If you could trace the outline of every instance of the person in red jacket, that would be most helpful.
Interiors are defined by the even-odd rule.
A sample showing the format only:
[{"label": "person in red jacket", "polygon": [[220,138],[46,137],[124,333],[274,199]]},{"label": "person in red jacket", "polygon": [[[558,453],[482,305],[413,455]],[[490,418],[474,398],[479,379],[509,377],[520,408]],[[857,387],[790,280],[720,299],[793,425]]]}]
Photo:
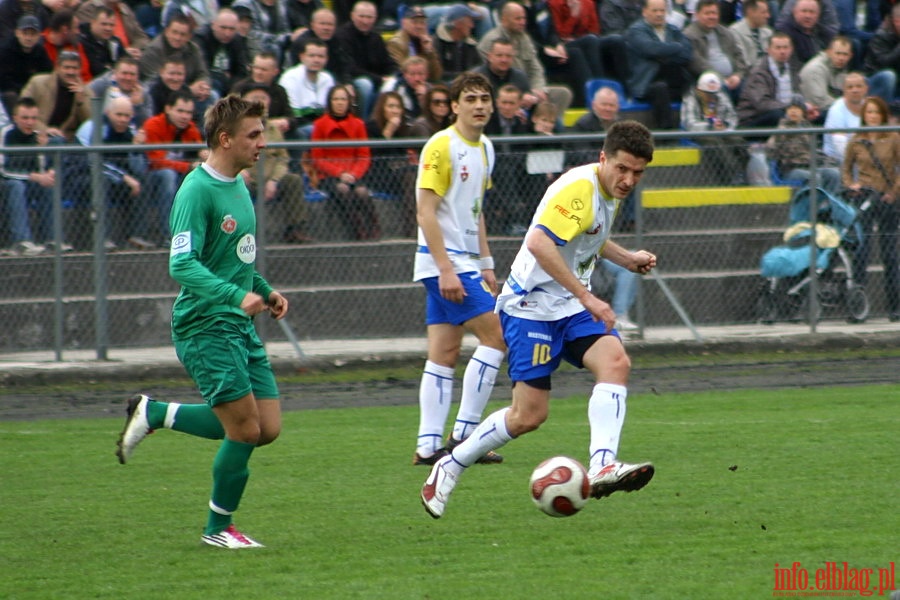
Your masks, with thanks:
[{"label": "person in red jacket", "polygon": [[[340,216],[347,225],[351,237],[362,240],[380,238],[380,230],[374,206],[369,189],[364,180],[371,163],[371,152],[368,146],[346,147],[327,147],[315,146],[310,152],[314,167],[320,176],[320,188],[329,194],[334,201]],[[342,85],[336,85],[328,92],[326,112],[314,122],[311,139],[315,141],[354,140],[368,139],[365,123],[350,111],[351,97],[346,87]]]},{"label": "person in red jacket", "polygon": [[[200,152],[199,157],[190,155],[175,144],[171,148],[147,151],[149,167],[147,182],[150,205],[158,211],[158,225],[163,247],[168,246],[171,236],[169,225],[169,215],[176,191],[185,175],[204,160],[208,151],[204,149]],[[172,92],[162,112],[146,120],[143,126],[144,140],[145,144],[161,144],[177,142],[188,144],[202,143],[201,133],[192,120],[195,101],[189,91],[180,90]],[[146,237],[146,232],[141,232],[141,237]],[[144,219],[144,224],[148,223],[151,219]]]},{"label": "person in red jacket", "polygon": [[[627,79],[627,50],[623,36],[618,34],[603,34],[601,28],[594,0],[549,0],[547,4],[554,28],[561,41],[569,52],[575,49],[580,50],[586,58],[593,78],[610,78],[621,82],[624,86]],[[590,104],[591,98],[585,99]]]}]

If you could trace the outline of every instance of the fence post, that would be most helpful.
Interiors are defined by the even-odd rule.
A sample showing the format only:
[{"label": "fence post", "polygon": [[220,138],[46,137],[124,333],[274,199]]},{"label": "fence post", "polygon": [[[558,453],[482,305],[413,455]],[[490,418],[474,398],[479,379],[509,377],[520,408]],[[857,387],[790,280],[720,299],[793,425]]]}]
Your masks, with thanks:
[{"label": "fence post", "polygon": [[808,275],[810,280],[808,294],[808,318],[811,334],[816,333],[818,316],[820,313],[818,305],[818,292],[819,284],[817,274],[817,260],[818,248],[816,242],[815,228],[818,216],[817,169],[818,136],[814,134],[810,136],[809,193],[809,221],[812,227],[812,233],[809,246],[810,260]]},{"label": "fence post", "polygon": [[52,197],[53,201],[53,232],[55,248],[54,257],[54,346],[55,358],[58,362],[63,360],[62,350],[64,342],[63,326],[64,320],[64,306],[63,301],[64,289],[62,245],[64,239],[62,217],[62,152],[56,151],[52,156],[55,178]]},{"label": "fence post", "polygon": [[103,98],[94,96],[91,100],[92,136],[91,145],[99,150],[89,153],[92,214],[94,218],[93,245],[94,255],[95,337],[96,359],[101,360],[108,360],[108,268],[105,249],[107,212],[104,185],[102,177],[102,159],[100,147],[102,143],[103,111]]}]

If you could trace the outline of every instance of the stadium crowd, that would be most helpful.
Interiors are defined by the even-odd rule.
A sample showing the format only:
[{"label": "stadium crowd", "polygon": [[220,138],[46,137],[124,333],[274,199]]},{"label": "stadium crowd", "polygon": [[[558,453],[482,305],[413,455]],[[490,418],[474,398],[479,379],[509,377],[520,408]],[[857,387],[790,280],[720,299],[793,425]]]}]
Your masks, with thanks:
[{"label": "stadium crowd", "polygon": [[[203,142],[203,113],[217,98],[259,92],[268,107],[269,140],[314,140],[427,138],[451,119],[446,84],[462,71],[481,71],[494,86],[495,112],[486,133],[493,135],[605,131],[618,118],[622,102],[647,102],[650,128],[732,132],[728,138],[704,138],[702,150],[726,185],[744,183],[748,139],[739,131],[757,127],[795,127],[801,124],[859,128],[864,100],[875,95],[895,110],[900,53],[900,3],[841,0],[520,0],[465,3],[331,0],[125,0],[0,0],[0,179],[3,208],[0,246],[15,254],[34,256],[53,247],[52,190],[60,176],[67,206],[91,206],[85,155],[66,155],[59,174],[44,154],[7,154],[1,149],[17,146],[172,143],[167,150],[103,153],[103,176],[110,216],[104,247],[158,248],[169,244],[168,213],[178,184],[205,154],[182,151],[178,143]],[[351,238],[372,240],[382,235],[372,200],[393,199],[402,207],[403,232],[413,234],[415,150],[355,147],[280,154],[261,182],[249,173],[245,181],[286,214],[275,239],[289,244],[312,241],[304,197],[314,191],[342,211]],[[494,204],[488,208],[490,232],[520,234],[533,207],[520,205],[523,198],[536,202],[552,176],[576,164],[595,160],[596,149],[567,146],[563,157],[540,170],[526,151],[499,153]],[[851,135],[826,136],[823,150],[835,187]],[[773,144],[772,162],[798,179],[808,175],[808,156],[783,156],[783,145]],[[91,106],[93,97],[103,98],[103,132],[93,133]],[[571,107],[588,109],[572,127],[564,128],[562,116]],[[618,226],[628,229],[633,221],[633,204],[627,202]],[[90,239],[68,239],[61,248],[92,247]]]}]

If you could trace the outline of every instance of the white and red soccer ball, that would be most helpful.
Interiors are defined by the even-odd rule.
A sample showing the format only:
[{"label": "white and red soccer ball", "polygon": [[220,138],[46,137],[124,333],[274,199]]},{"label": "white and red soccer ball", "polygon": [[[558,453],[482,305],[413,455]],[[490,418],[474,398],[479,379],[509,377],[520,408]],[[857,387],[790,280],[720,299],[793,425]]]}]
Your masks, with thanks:
[{"label": "white and red soccer ball", "polygon": [[564,456],[556,456],[543,461],[534,469],[530,481],[530,496],[539,509],[549,516],[558,517],[566,517],[574,515],[586,505],[590,497],[590,484],[587,472],[583,465],[575,459]]}]

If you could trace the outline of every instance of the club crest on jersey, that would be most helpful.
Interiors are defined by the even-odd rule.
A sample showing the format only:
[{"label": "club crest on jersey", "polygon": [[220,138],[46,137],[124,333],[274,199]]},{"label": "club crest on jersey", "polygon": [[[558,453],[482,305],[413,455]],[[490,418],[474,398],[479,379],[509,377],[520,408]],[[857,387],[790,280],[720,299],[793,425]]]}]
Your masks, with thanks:
[{"label": "club crest on jersey", "polygon": [[469,173],[466,165],[462,165],[460,176],[461,180],[464,182],[466,182],[469,176]]},{"label": "club crest on jersey", "polygon": [[231,234],[235,231],[237,227],[237,221],[229,214],[224,216],[220,227],[223,232],[227,234]]},{"label": "club crest on jersey", "polygon": [[252,234],[248,233],[241,238],[237,243],[236,252],[238,259],[245,264],[251,264],[255,261],[256,255],[256,245],[255,238]]}]

